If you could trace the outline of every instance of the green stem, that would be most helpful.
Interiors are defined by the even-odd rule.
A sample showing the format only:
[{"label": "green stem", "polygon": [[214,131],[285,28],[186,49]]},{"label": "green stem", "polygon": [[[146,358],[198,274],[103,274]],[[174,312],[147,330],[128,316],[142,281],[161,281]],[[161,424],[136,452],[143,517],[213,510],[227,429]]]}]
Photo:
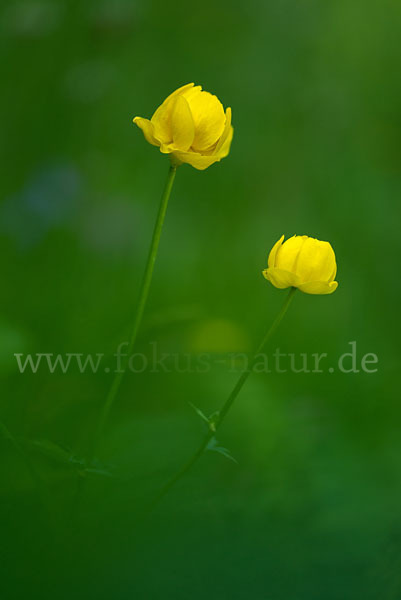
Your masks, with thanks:
[{"label": "green stem", "polygon": [[171,164],[163,193],[161,199],[145,270],[140,290],[139,297],[127,353],[122,362],[121,367],[116,374],[101,411],[97,430],[95,438],[94,451],[96,450],[101,438],[126,370],[129,358],[132,353],[141,323],[150,288],[153,272],[158,250],[163,225],[172,188],[176,173],[177,165]]},{"label": "green stem", "polygon": [[285,315],[293,298],[296,288],[291,288],[283,305],[277,316],[265,335],[249,364],[247,369],[242,373],[233,389],[218,414],[217,419],[204,438],[199,447],[191,458],[165,485],[150,505],[149,510],[151,510],[192,467],[204,453],[210,441],[215,435],[217,430],[221,425],[253,369],[258,359],[258,355],[262,352],[264,348],[278,327]]}]

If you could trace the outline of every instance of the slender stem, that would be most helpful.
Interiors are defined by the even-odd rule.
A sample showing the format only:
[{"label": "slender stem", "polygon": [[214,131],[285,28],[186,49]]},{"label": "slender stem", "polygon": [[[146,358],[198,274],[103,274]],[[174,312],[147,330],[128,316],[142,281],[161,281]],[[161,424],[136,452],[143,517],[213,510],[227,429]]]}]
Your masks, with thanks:
[{"label": "slender stem", "polygon": [[129,358],[132,353],[142,319],[148,296],[159,245],[161,234],[169,200],[177,169],[177,165],[171,164],[163,193],[161,199],[158,213],[154,228],[153,235],[150,247],[146,266],[142,281],[131,335],[128,347],[127,354],[122,361],[121,367],[116,374],[101,411],[94,444],[94,450],[95,452],[100,441],[106,424],[126,370]]},{"label": "slender stem", "polygon": [[191,458],[165,485],[150,505],[149,509],[150,511],[193,466],[203,454],[211,440],[222,423],[257,362],[259,355],[278,327],[287,311],[297,288],[291,288],[281,309],[265,335],[255,353],[250,361],[247,369],[242,373],[233,389],[218,414],[217,420],[213,424],[213,428],[210,427],[199,447]]}]

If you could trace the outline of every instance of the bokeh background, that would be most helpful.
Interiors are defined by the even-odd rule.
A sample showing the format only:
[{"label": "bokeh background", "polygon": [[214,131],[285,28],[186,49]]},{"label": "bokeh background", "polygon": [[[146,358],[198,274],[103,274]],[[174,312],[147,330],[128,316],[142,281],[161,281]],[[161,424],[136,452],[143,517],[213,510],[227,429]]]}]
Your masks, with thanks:
[{"label": "bokeh background", "polygon": [[[397,599],[401,594],[401,486],[399,360],[401,143],[400,5],[397,0],[368,1],[204,0],[200,3],[138,0],[2,0],[0,11],[1,47],[1,183],[0,242],[2,282],[0,298],[1,438],[0,489],[2,598],[106,598],[246,600]],[[328,352],[330,365],[356,341],[358,360],[370,351],[378,355],[378,373],[266,373],[252,375],[217,438],[238,463],[210,451],[146,519],[141,511],[170,476],[192,454],[205,430],[189,401],[208,414],[218,408],[237,379],[222,359],[207,372],[131,373],[125,379],[95,463],[86,461],[97,418],[112,379],[113,353],[127,337],[168,162],[131,123],[135,114],[149,117],[168,93],[188,81],[198,82],[232,108],[235,134],[230,157],[202,173],[186,165],[178,170],[137,351],[150,355],[153,342],[164,352],[195,355],[206,351],[221,359],[228,352],[249,352],[257,343],[285,297],[261,277],[270,248],[280,235],[308,234],[331,242],[337,254],[339,290],[330,297],[297,296],[270,349],[294,353]],[[100,372],[18,372],[14,353],[106,353]]]}]

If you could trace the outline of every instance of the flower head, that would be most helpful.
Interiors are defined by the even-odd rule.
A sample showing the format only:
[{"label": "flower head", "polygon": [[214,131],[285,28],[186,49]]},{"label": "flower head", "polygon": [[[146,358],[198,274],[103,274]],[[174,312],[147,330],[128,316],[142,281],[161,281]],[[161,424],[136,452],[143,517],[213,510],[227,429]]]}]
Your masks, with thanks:
[{"label": "flower head", "polygon": [[168,96],[155,112],[150,120],[140,117],[136,117],[132,120],[143,131],[145,139],[150,143],[159,147],[162,153],[171,154],[176,164],[187,163],[200,170],[204,170],[212,164],[219,161],[228,155],[233,134],[233,128],[231,124],[231,109],[227,108],[226,113],[218,98],[206,91],[202,91],[202,87],[191,83],[181,87]]},{"label": "flower head", "polygon": [[334,281],[337,270],[335,255],[332,247],[329,242],[319,240],[306,236],[293,236],[283,243],[284,234],[273,247],[268,258],[268,268],[262,272],[264,277],[276,287],[282,289],[292,286],[298,288],[303,292],[310,294],[330,294],[336,290],[338,283]]}]

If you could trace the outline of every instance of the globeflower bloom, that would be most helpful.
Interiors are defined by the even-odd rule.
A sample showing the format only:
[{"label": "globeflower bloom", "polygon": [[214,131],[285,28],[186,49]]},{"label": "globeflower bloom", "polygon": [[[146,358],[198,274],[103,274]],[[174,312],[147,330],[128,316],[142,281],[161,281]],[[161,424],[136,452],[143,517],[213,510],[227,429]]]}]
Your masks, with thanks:
[{"label": "globeflower bloom", "polygon": [[179,88],[167,97],[150,119],[136,117],[132,120],[143,132],[145,139],[151,144],[159,147],[162,153],[170,154],[173,162],[177,165],[187,163],[199,170],[203,170],[228,155],[233,135],[233,128],[231,124],[231,108],[227,108],[225,113],[222,104],[216,96],[202,90],[202,86],[194,86],[194,82]]},{"label": "globeflower bloom", "polygon": [[295,287],[308,294],[331,294],[336,290],[338,283],[334,281],[337,269],[335,254],[330,243],[306,236],[293,236],[283,243],[284,234],[272,248],[268,260],[268,268],[263,271],[263,276],[279,289]]}]

